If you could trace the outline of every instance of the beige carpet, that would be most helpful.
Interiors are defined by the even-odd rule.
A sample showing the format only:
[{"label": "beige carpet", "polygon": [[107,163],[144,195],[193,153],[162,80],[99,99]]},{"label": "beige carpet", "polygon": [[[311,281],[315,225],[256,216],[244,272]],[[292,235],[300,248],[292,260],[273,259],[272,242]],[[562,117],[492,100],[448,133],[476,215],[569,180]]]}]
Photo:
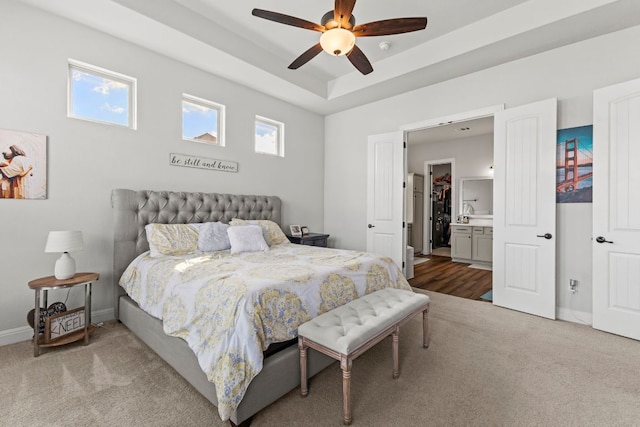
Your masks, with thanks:
[{"label": "beige carpet", "polygon": [[[547,320],[496,307],[490,304],[429,292],[432,299],[430,349],[421,349],[421,321],[416,318],[403,327],[401,334],[401,377],[394,381],[391,377],[391,346],[388,338],[354,361],[352,380],[354,426],[628,426],[640,424],[640,343],[569,322]],[[49,351],[34,359],[30,342],[0,347],[0,426],[222,426],[215,409],[169,367],[121,325],[110,323],[96,331],[89,346],[75,344]],[[296,389],[254,417],[253,426],[341,426],[341,373],[336,363],[310,381],[310,396],[302,399]]]}]

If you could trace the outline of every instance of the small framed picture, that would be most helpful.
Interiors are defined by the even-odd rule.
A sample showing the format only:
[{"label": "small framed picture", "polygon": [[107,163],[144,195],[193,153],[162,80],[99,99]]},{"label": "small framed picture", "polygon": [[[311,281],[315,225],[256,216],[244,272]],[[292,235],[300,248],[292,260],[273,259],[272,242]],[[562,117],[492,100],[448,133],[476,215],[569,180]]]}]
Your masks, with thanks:
[{"label": "small framed picture", "polygon": [[290,225],[290,227],[291,235],[295,237],[302,237],[302,233],[301,228],[299,225]]},{"label": "small framed picture", "polygon": [[303,236],[307,235],[309,234],[309,230],[307,226],[301,226],[301,232]]}]

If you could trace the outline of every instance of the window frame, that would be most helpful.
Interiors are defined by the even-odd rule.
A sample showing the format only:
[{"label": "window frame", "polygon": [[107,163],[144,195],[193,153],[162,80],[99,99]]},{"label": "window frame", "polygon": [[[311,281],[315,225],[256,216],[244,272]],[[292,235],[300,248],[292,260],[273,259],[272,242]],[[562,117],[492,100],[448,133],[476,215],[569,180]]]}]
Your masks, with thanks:
[{"label": "window frame", "polygon": [[[284,136],[285,128],[285,124],[276,120],[265,117],[264,116],[256,115],[254,125],[254,151],[258,154],[275,156],[284,158],[285,156]],[[257,127],[259,122],[268,125],[276,127],[277,131],[277,152],[275,153],[267,152],[263,151],[259,151],[257,147]]]},{"label": "window frame", "polygon": [[[137,130],[137,79],[133,77],[97,66],[68,58],[67,95],[67,117],[90,122],[122,127],[134,130]],[[76,70],[93,76],[117,82],[128,86],[129,90],[128,105],[128,124],[123,124],[92,118],[80,116],[73,113],[73,71]]]},{"label": "window frame", "polygon": [[185,93],[182,93],[181,110],[182,112],[184,107],[184,102],[190,103],[202,107],[217,111],[217,129],[216,142],[209,141],[201,139],[185,137],[184,132],[184,111],[181,115],[181,140],[207,144],[214,146],[226,147],[225,137],[226,105]]}]

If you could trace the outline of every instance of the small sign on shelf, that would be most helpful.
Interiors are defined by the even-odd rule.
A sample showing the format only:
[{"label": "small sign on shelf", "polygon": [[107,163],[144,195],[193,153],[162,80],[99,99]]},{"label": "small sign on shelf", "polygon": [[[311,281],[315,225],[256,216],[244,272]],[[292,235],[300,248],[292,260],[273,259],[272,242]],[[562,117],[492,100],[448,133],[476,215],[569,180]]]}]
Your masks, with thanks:
[{"label": "small sign on shelf", "polygon": [[76,309],[64,312],[54,315],[45,318],[44,342],[49,343],[74,332],[85,328],[85,307],[81,307]]}]

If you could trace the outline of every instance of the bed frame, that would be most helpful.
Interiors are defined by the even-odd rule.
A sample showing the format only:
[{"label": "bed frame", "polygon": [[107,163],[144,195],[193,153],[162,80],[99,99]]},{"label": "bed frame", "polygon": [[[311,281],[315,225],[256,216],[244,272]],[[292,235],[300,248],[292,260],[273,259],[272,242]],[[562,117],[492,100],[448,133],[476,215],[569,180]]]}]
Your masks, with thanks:
[{"label": "bed frame", "polygon": [[[115,213],[114,236],[114,273],[115,317],[152,349],[212,403],[217,406],[217,399],[214,385],[208,381],[195,356],[184,340],[166,335],[162,327],[162,321],[149,315],[128,297],[118,282],[126,268],[135,257],[149,249],[144,227],[150,223],[195,223],[217,221],[228,223],[232,218],[249,219],[269,219],[281,225],[281,200],[274,196],[263,196],[157,191],[137,191],[125,189],[114,189],[111,199]],[[265,359],[262,371],[252,380],[242,401],[230,420],[233,425],[248,426],[253,415],[300,385],[300,369],[298,348],[294,345],[285,348]],[[334,362],[331,358],[311,350],[308,355],[308,375],[312,376]]]}]

